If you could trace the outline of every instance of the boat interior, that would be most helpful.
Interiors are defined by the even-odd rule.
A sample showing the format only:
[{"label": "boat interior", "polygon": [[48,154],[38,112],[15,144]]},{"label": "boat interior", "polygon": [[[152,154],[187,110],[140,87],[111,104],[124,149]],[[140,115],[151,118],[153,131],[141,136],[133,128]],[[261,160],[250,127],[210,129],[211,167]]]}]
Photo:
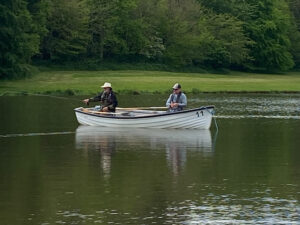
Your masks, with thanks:
[{"label": "boat interior", "polygon": [[168,112],[166,111],[152,110],[134,109],[116,109],[116,112],[102,112],[94,108],[82,108],[82,107],[78,109],[86,113],[98,115],[102,115],[110,117],[114,116],[121,117],[140,117],[152,115],[155,115],[164,114]]}]

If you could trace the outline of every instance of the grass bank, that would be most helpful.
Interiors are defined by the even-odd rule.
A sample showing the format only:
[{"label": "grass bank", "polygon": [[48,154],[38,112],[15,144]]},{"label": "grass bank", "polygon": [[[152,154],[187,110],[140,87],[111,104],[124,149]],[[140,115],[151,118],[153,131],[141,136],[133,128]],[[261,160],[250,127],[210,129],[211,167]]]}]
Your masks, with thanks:
[{"label": "grass bank", "polygon": [[285,74],[260,74],[236,72],[231,72],[227,74],[186,73],[167,72],[155,71],[125,71],[46,71],[40,72],[30,78],[14,81],[0,81],[0,95],[39,94],[70,95],[84,95],[95,94],[100,90],[100,86],[105,82],[111,82],[116,93],[130,93],[134,94],[147,93],[164,93],[169,92],[173,84],[178,82],[182,84],[183,90],[187,93],[212,92],[300,92],[300,72],[292,72]]}]

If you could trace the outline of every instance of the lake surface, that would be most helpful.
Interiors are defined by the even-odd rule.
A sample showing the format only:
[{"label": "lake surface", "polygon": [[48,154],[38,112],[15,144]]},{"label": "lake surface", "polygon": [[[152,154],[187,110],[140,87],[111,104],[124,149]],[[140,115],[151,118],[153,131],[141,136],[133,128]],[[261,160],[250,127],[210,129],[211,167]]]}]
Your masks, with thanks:
[{"label": "lake surface", "polygon": [[[53,224],[191,224],[300,224],[300,94],[201,94],[197,96],[188,95],[189,107],[204,105],[216,105],[217,132],[213,123],[211,130],[183,130],[115,129],[78,126],[73,109],[80,106],[79,97],[63,98],[35,96],[0,97],[0,225],[37,224],[44,225]],[[121,107],[131,106],[162,106],[167,96],[163,95],[123,95],[118,97]]]}]

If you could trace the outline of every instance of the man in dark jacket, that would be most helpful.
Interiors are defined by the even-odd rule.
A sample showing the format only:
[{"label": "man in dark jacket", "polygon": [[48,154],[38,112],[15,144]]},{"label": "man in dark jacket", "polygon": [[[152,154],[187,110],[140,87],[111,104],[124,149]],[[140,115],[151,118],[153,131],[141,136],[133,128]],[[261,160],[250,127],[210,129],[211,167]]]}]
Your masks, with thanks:
[{"label": "man in dark jacket", "polygon": [[115,112],[115,110],[118,104],[117,99],[113,91],[112,90],[111,84],[106,82],[103,86],[101,86],[104,90],[103,92],[99,93],[100,94],[92,98],[82,100],[87,104],[88,106],[89,102],[96,102],[100,101],[101,103],[101,111],[104,112]]}]

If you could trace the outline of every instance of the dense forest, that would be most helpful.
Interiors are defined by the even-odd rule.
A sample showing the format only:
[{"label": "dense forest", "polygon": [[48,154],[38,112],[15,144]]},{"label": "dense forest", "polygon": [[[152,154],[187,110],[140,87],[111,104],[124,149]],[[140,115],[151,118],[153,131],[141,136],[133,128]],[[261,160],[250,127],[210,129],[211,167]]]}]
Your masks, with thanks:
[{"label": "dense forest", "polygon": [[90,61],[100,64],[107,61],[113,62],[140,63],[155,63],[179,67],[222,68],[253,71],[258,70],[267,72],[274,71],[286,71],[300,66],[300,0],[150,0],[5,0],[0,2],[0,79],[24,77],[30,73],[33,62],[63,63],[67,62],[80,63]]}]

